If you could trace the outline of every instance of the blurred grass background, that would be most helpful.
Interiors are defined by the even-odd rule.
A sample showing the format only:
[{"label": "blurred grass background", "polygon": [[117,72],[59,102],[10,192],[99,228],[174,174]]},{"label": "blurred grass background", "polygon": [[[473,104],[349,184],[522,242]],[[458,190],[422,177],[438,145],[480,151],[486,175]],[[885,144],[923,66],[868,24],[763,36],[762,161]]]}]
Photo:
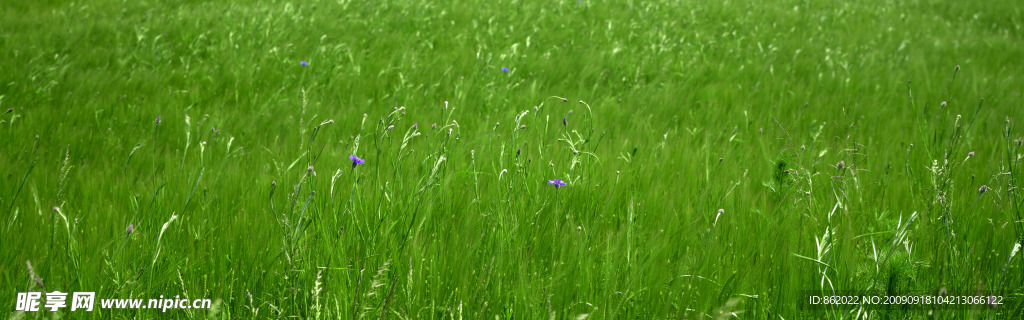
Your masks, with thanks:
[{"label": "blurred grass background", "polygon": [[[104,1],[0,1],[0,85],[1,135],[0,312],[19,319],[59,315],[12,312],[16,293],[41,290],[25,266],[29,260],[48,291],[96,291],[98,298],[151,298],[178,295],[216,300],[214,310],[172,310],[166,315],[190,318],[493,318],[701,318],[735,314],[752,318],[924,317],[926,310],[800,310],[800,290],[972,292],[999,289],[1020,295],[1024,260],[1013,250],[1022,237],[1020,181],[1015,179],[1020,153],[1024,18],[1020,2],[890,1],[833,2],[759,1],[554,1],[436,2],[420,1]],[[1018,318],[1024,305],[1016,298],[1010,306],[966,311],[936,311],[940,317]],[[131,318],[165,316],[154,311],[104,310],[72,317]],[[365,158],[368,164],[352,169],[351,154]],[[558,178],[570,184],[557,190],[545,181]]]}]

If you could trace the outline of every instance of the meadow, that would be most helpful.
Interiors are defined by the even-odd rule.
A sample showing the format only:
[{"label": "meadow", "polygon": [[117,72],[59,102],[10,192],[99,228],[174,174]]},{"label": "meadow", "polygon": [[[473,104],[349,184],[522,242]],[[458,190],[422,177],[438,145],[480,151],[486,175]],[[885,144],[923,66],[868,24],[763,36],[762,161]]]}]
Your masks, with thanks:
[{"label": "meadow", "polygon": [[[0,317],[15,319],[79,318],[340,319],[1018,319],[1024,316],[1024,189],[1020,175],[1024,157],[1024,1],[871,0],[859,1],[422,1],[195,1],[0,1]],[[19,291],[94,291],[97,298],[156,298],[162,295],[212,299],[211,309],[26,312],[14,310]],[[1001,305],[927,307],[803,307],[808,294],[859,294],[1002,295]]]}]

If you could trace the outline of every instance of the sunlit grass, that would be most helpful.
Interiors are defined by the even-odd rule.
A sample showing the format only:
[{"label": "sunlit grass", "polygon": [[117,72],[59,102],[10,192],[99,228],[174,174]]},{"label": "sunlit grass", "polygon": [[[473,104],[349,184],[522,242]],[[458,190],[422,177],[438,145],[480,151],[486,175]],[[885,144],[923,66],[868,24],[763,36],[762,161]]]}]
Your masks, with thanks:
[{"label": "sunlit grass", "polygon": [[[419,1],[280,1],[155,3],[114,1],[0,2],[0,113],[0,270],[0,314],[18,319],[52,315],[12,312],[17,291],[95,291],[98,298],[149,298],[178,295],[215,300],[213,310],[169,310],[166,316],[193,318],[641,318],[845,318],[924,318],[930,310],[801,310],[803,291],[975,293],[993,289],[1015,296],[998,308],[933,311],[938,318],[1020,318],[1024,257],[1016,249],[1022,238],[1021,130],[1024,44],[1020,2],[915,2],[604,2],[598,1],[442,3]],[[64,317],[143,318],[165,316],[150,310],[103,310],[69,313]]]}]

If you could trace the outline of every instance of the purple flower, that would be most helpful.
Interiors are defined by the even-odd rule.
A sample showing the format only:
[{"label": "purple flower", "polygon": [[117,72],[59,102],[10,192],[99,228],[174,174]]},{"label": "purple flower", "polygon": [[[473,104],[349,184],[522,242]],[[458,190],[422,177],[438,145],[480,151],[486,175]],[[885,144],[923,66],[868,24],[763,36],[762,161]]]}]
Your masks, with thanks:
[{"label": "purple flower", "polygon": [[126,236],[130,236],[134,231],[134,226],[135,225],[131,224],[127,227],[126,232]]},{"label": "purple flower", "polygon": [[502,70],[500,71],[505,72],[509,72],[509,68],[504,67],[500,69]]},{"label": "purple flower", "polygon": [[350,155],[349,159],[352,161],[352,168],[354,168],[358,165],[365,164],[365,159],[362,159],[354,155]]},{"label": "purple flower", "polygon": [[308,62],[306,61],[302,61],[301,60],[300,65],[305,66],[309,65],[308,64]]},{"label": "purple flower", "polygon": [[559,187],[567,185],[567,183],[559,179],[552,179],[554,180],[549,180],[548,183],[550,185],[554,185],[556,189],[556,191]]},{"label": "purple flower", "polygon": [[968,153],[968,157],[973,157],[975,153],[973,152],[975,151],[972,151]]},{"label": "purple flower", "polygon": [[161,116],[158,115],[156,118],[155,122],[157,123],[155,124],[160,124],[161,122]]},{"label": "purple flower", "polygon": [[308,166],[307,170],[310,172],[314,171],[314,166]]},{"label": "purple flower", "polygon": [[979,195],[989,190],[989,186],[988,188],[987,185],[984,185],[979,188]]}]

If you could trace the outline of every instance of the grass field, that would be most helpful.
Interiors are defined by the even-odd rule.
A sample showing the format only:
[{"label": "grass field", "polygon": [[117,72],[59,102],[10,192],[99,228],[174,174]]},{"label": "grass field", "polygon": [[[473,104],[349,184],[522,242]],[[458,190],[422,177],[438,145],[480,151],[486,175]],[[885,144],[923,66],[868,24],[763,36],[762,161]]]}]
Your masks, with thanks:
[{"label": "grass field", "polygon": [[[1017,1],[626,1],[444,1],[1,1],[0,8],[0,241],[0,317],[19,319],[59,318],[576,319],[769,319],[938,318],[1019,319],[1024,311],[1024,238],[1021,124],[1024,111],[1024,3]],[[14,310],[19,291],[96,292],[96,299],[179,297],[213,300],[211,309],[157,310],[104,309],[25,312]],[[810,294],[922,294],[1005,295],[1003,305],[937,308],[801,307]]]}]

